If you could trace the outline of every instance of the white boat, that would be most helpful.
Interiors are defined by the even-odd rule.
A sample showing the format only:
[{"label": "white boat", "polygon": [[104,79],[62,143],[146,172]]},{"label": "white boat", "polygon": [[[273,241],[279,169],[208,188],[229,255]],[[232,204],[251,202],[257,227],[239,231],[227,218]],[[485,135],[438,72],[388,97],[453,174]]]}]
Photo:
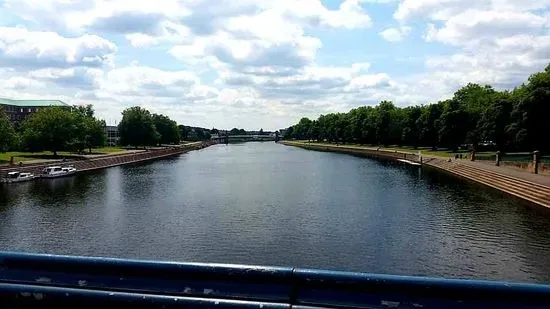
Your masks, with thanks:
[{"label": "white boat", "polygon": [[74,166],[70,165],[69,166],[63,167],[62,166],[62,170],[68,173],[68,174],[72,174],[76,173],[77,169]]},{"label": "white boat", "polygon": [[419,163],[408,160],[402,159],[398,159],[397,161],[409,164],[415,166],[421,166],[421,164]]},{"label": "white boat", "polygon": [[29,181],[35,179],[35,175],[31,173],[29,173],[14,171],[15,172],[10,172],[8,173],[6,178],[3,179],[3,182],[9,183],[13,183]]},{"label": "white boat", "polygon": [[43,169],[43,171],[41,175],[41,178],[55,178],[69,176],[75,174],[77,170],[72,166],[63,167],[59,166],[51,166]]}]

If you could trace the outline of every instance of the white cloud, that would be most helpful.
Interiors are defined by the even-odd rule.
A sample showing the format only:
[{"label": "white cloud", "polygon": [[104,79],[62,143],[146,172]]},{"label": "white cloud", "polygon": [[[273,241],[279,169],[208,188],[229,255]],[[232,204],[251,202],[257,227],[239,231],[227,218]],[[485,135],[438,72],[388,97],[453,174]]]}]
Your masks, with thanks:
[{"label": "white cloud", "polygon": [[384,39],[390,42],[398,42],[404,39],[404,37],[408,35],[411,30],[411,28],[406,26],[402,26],[399,28],[388,28],[384,30],[379,33]]},{"label": "white cloud", "polygon": [[100,85],[100,81],[104,74],[102,70],[94,68],[78,67],[65,69],[51,68],[41,69],[29,72],[29,76],[33,78],[41,81],[53,83],[59,87],[71,89],[97,89]]},{"label": "white cloud", "polygon": [[28,78],[19,76],[14,76],[16,77],[11,77],[4,80],[2,82],[4,88],[18,91],[31,89],[40,88],[44,87],[44,84],[37,81],[33,79]]},{"label": "white cloud", "polygon": [[393,15],[396,20],[405,21],[415,18],[425,18],[433,20],[446,20],[457,14],[470,9],[477,10],[494,10],[499,11],[522,12],[534,11],[541,9],[547,9],[550,5],[550,0],[531,0],[527,1],[523,0],[402,0],[399,4],[397,9]]},{"label": "white cloud", "polygon": [[444,43],[456,45],[464,45],[485,40],[494,40],[495,38],[508,37],[518,34],[539,33],[546,22],[546,18],[527,12],[491,11],[467,10],[446,20],[442,27],[438,28],[430,23],[426,35],[426,41],[438,41]]},{"label": "white cloud", "polygon": [[19,67],[63,67],[76,66],[99,67],[110,63],[116,48],[115,44],[96,35],[85,35],[74,38],[69,38],[63,37],[54,32],[29,31],[25,28],[19,27],[0,27],[0,66]]},{"label": "white cloud", "polygon": [[[532,73],[543,69],[550,61],[549,45],[548,44],[550,0],[536,0],[532,1],[512,0],[403,0],[398,6],[393,17],[403,25],[412,22],[418,25],[419,21],[427,21],[426,31],[423,37],[427,43],[440,43],[451,46],[456,49],[449,54],[437,56],[428,54],[426,64],[427,72],[415,75],[415,79],[432,84],[431,92],[447,97],[458,88],[470,82],[487,83],[502,89],[509,89],[522,83]],[[413,92],[422,87],[413,85],[409,90]]]},{"label": "white cloud", "polygon": [[[109,119],[117,119],[123,107],[138,105],[167,114],[178,121],[193,125],[226,127],[241,126],[255,128],[260,122],[264,128],[284,127],[303,116],[315,117],[322,113],[341,111],[364,104],[375,104],[384,99],[395,100],[398,105],[432,102],[449,96],[458,88],[468,82],[493,83],[496,87],[509,88],[525,80],[528,75],[543,68],[550,60],[548,0],[519,1],[512,0],[343,0],[330,9],[319,0],[155,0],[120,1],[102,0],[0,0],[0,15],[8,17],[0,21],[0,88],[3,96],[38,98],[56,97],[74,104],[94,103],[99,115]],[[342,34],[343,41],[351,36],[359,41],[373,22],[365,10],[379,3],[393,3],[398,7],[394,13],[395,25],[381,30],[377,35],[390,42],[402,42],[399,49],[392,49],[390,60],[373,57],[367,44],[361,45],[361,56],[347,52],[347,46],[336,46],[340,40],[320,40]],[[421,62],[426,57],[424,70],[396,75],[385,73],[384,66],[407,64],[406,57]],[[448,45],[440,55],[418,53],[426,43]],[[413,25],[419,29],[426,29],[425,41],[409,53],[408,47],[419,38],[410,30]],[[23,23],[22,27],[13,27],[13,23]]]},{"label": "white cloud", "polygon": [[104,79],[100,82],[101,86],[97,92],[99,96],[108,97],[120,101],[129,101],[136,100],[140,101],[188,104],[193,104],[217,96],[217,89],[201,84],[200,80],[193,72],[187,71],[166,71],[151,67],[137,66],[131,66],[110,70],[106,75]]}]

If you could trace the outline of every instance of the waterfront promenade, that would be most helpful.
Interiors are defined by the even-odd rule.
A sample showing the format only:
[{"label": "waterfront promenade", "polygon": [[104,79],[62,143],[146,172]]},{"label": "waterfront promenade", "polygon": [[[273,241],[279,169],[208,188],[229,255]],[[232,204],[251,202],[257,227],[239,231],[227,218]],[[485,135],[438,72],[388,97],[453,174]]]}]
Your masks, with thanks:
[{"label": "waterfront promenade", "polygon": [[502,166],[496,166],[483,162],[474,162],[464,159],[452,159],[434,156],[421,156],[417,153],[403,151],[387,150],[379,148],[351,145],[339,145],[320,143],[313,143],[293,141],[281,141],[282,144],[314,150],[338,152],[371,157],[385,158],[394,160],[403,159],[415,162],[422,163],[423,166],[437,169],[461,178],[467,179],[504,192],[543,207],[550,209],[550,177],[531,173],[513,168]]},{"label": "waterfront promenade", "polygon": [[177,155],[193,150],[201,149],[212,144],[209,142],[196,142],[188,144],[161,148],[156,148],[151,150],[136,152],[134,151],[118,153],[109,155],[102,155],[87,159],[51,162],[17,166],[6,166],[0,168],[0,176],[12,171],[29,172],[36,175],[40,174],[43,168],[54,165],[72,165],[77,169],[77,173],[101,169],[115,166],[159,159]]}]

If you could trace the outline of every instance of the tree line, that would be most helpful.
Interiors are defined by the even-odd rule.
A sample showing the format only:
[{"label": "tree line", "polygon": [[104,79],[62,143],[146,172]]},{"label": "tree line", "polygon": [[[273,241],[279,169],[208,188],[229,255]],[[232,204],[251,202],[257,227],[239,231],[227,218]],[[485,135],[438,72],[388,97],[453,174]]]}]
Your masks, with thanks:
[{"label": "tree line", "polygon": [[[81,153],[88,149],[89,153],[94,148],[104,146],[106,140],[105,129],[106,125],[104,121],[95,117],[93,105],[86,106],[58,107],[43,108],[27,117],[21,124],[16,127],[11,123],[6,113],[0,108],[0,153],[12,150],[36,152],[46,150],[52,151],[56,157],[58,151],[73,151]],[[202,140],[210,139],[210,130],[201,128],[191,128],[180,125],[163,114],[152,114],[147,110],[140,107],[129,107],[122,112],[122,119],[118,126],[120,140],[119,144],[123,146],[151,146],[163,144],[173,144],[180,143],[181,139]]]},{"label": "tree line", "polygon": [[95,118],[93,107],[90,105],[86,106],[58,107],[44,108],[33,114],[28,117],[16,128],[10,121],[6,113],[0,109],[0,151],[16,150],[36,152],[46,150],[51,150],[56,156],[58,151],[67,150],[82,152],[87,148],[91,152],[92,147],[102,146],[105,141],[104,129],[105,125],[105,121]]},{"label": "tree line", "polygon": [[434,148],[443,147],[457,150],[462,144],[478,150],[483,145],[493,145],[496,149],[504,151],[528,151],[539,150],[545,152],[550,152],[550,139],[547,135],[550,131],[550,65],[543,71],[531,75],[525,83],[510,91],[498,91],[489,85],[469,84],[455,92],[452,98],[432,104],[406,107],[402,108],[396,106],[390,101],[383,101],[376,106],[364,106],[353,109],[346,113],[333,113],[321,116],[315,120],[304,118],[286,130],[285,138],[335,142],[351,142],[364,144],[389,145],[427,146]]}]

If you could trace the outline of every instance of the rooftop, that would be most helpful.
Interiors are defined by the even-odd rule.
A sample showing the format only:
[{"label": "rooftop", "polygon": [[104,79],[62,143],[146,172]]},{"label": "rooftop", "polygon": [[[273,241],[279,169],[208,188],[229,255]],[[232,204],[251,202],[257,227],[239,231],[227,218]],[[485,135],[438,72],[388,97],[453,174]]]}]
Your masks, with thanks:
[{"label": "rooftop", "polygon": [[22,107],[35,107],[56,106],[69,106],[69,105],[59,100],[14,100],[10,99],[0,98],[0,105],[8,105]]}]

